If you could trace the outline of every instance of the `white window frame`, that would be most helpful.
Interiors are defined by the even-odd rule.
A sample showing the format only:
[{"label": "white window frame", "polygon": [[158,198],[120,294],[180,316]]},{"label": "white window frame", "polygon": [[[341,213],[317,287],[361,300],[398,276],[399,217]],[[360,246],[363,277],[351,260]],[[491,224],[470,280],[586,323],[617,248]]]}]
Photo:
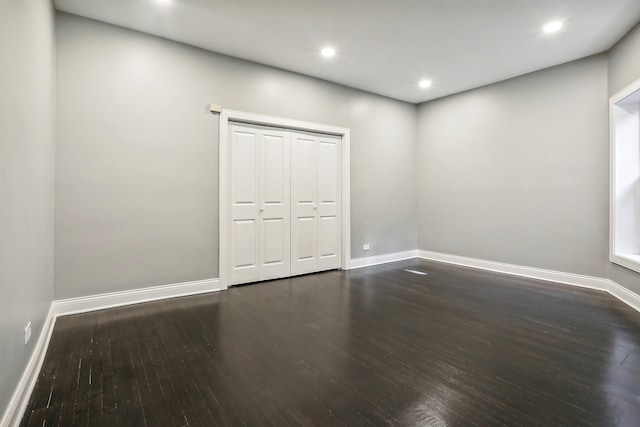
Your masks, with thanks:
[{"label": "white window frame", "polygon": [[626,88],[610,98],[609,110],[610,114],[610,248],[610,261],[640,273],[640,79]]}]

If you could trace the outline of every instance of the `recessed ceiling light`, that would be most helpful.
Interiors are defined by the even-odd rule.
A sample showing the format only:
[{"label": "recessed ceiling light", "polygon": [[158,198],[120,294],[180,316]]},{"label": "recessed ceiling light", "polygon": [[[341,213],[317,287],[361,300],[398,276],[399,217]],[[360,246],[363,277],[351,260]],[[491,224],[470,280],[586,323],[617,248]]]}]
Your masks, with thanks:
[{"label": "recessed ceiling light", "polygon": [[164,5],[168,5],[173,1],[171,0],[155,0],[156,3]]},{"label": "recessed ceiling light", "polygon": [[334,56],[336,52],[334,51],[336,50],[330,47],[326,47],[321,50],[321,54],[325,57],[329,58]]},{"label": "recessed ceiling light", "polygon": [[419,87],[423,89],[429,88],[432,84],[430,80],[421,80],[419,83]]},{"label": "recessed ceiling light", "polygon": [[543,32],[548,34],[556,32],[562,28],[563,24],[561,21],[554,21],[546,24],[543,28]]}]

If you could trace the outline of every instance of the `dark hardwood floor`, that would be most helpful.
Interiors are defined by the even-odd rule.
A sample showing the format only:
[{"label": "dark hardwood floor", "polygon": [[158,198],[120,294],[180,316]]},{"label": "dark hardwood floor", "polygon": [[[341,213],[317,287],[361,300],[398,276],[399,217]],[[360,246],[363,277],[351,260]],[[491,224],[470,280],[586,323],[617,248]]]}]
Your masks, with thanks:
[{"label": "dark hardwood floor", "polygon": [[[424,261],[413,260],[345,272],[336,271],[233,288],[225,292],[136,305],[58,319],[44,365],[21,425],[25,426],[214,426],[218,425],[333,426],[401,425],[412,426],[640,426],[640,314],[605,293]],[[404,269],[424,271],[428,275],[417,275]]]}]

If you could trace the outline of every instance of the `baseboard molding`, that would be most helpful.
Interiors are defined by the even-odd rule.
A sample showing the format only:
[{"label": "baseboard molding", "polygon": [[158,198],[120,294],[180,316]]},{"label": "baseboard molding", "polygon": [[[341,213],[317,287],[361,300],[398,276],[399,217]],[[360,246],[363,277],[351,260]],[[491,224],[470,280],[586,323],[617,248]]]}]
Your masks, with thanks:
[{"label": "baseboard molding", "polygon": [[220,282],[218,278],[167,285],[143,288],[126,291],[116,292],[54,301],[55,312],[56,316],[63,316],[141,303],[183,296],[220,291]]},{"label": "baseboard molding", "polygon": [[418,250],[418,257],[423,259],[496,272],[558,283],[603,291],[607,292],[632,308],[640,312],[640,296],[620,285],[608,279],[529,267],[483,260],[422,250]]},{"label": "baseboard molding", "polygon": [[368,257],[361,258],[351,259],[350,264],[350,269],[354,269],[398,261],[415,258],[419,255],[417,249],[408,251],[386,254]]},{"label": "baseboard molding", "polygon": [[0,427],[18,427],[25,411],[32,392],[40,372],[49,344],[55,324],[55,312],[53,303],[52,303],[33,351],[28,363],[0,422]]},{"label": "baseboard molding", "polygon": [[640,312],[640,295],[636,294],[615,282],[609,280],[609,289],[607,290],[610,294],[626,304],[631,307]]},{"label": "baseboard molding", "polygon": [[609,289],[610,280],[601,278],[530,267],[497,262],[459,256],[427,251],[419,250],[417,255],[423,259],[441,262],[491,271],[501,273],[554,282],[575,286],[606,291]]}]

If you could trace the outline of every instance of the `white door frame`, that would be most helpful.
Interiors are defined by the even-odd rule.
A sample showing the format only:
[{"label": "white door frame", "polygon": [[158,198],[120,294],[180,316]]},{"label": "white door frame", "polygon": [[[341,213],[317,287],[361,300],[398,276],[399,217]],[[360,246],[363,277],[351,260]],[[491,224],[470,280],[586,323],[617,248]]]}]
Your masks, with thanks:
[{"label": "white door frame", "polygon": [[294,130],[336,135],[341,137],[341,163],[342,167],[341,186],[341,252],[341,269],[346,270],[350,269],[350,129],[346,128],[250,113],[226,109],[223,108],[220,114],[219,133],[219,276],[221,289],[227,289],[229,285],[231,264],[230,256],[231,248],[231,180],[229,122],[235,122],[268,126]]}]

